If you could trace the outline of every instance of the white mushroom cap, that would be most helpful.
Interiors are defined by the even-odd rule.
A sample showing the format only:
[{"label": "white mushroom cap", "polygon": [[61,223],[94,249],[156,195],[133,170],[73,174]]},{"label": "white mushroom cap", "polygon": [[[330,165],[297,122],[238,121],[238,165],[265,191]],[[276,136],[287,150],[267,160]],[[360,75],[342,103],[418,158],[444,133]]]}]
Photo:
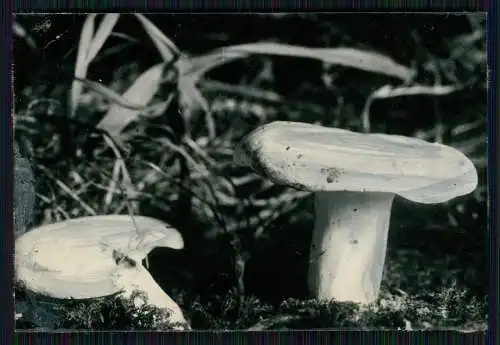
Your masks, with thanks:
[{"label": "white mushroom cap", "polygon": [[248,135],[236,149],[234,157],[237,164],[251,167],[258,173],[279,184],[286,184],[301,190],[317,191],[389,192],[397,194],[411,201],[422,203],[438,203],[447,201],[455,197],[470,193],[476,188],[478,181],[477,172],[472,162],[461,152],[451,147],[414,138],[394,135],[357,133],[346,130],[295,122],[286,122],[276,121],[258,128]]},{"label": "white mushroom cap", "polygon": [[74,298],[79,299],[100,297],[117,293],[120,289],[114,278],[118,268],[114,253],[124,254],[141,266],[141,261],[154,247],[168,247],[180,250],[184,245],[182,237],[178,231],[168,225],[156,219],[140,216],[116,215],[98,216],[77,218],[38,227],[20,236],[15,242],[15,262],[16,278],[27,286],[28,290],[55,298]]}]

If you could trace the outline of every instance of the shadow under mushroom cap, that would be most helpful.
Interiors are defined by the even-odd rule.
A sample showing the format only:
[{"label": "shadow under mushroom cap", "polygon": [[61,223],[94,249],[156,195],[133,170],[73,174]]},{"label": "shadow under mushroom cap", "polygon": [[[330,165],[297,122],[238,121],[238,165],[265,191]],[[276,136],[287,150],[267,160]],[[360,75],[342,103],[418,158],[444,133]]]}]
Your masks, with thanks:
[{"label": "shadow under mushroom cap", "polygon": [[416,202],[425,203],[439,203],[471,192],[476,188],[478,181],[477,171],[472,162],[461,152],[449,146],[424,141],[419,139],[394,135],[357,133],[342,129],[324,127],[305,123],[276,121],[258,128],[248,135],[235,150],[234,157],[237,164],[247,166],[277,183],[289,185],[299,189],[315,191],[391,192]]}]

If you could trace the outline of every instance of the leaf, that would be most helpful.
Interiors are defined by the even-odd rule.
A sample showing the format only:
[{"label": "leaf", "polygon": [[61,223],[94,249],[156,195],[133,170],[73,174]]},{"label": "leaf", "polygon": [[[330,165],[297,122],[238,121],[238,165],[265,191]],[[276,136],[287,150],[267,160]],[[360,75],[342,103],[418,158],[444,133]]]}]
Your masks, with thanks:
[{"label": "leaf", "polygon": [[212,69],[236,59],[244,58],[252,54],[258,54],[290,56],[316,59],[325,62],[384,74],[406,80],[411,79],[414,75],[414,71],[395,62],[382,54],[350,48],[312,48],[276,43],[267,43],[261,42],[223,47],[205,55],[190,57],[182,55],[176,65],[179,72],[179,88],[184,101],[192,108],[206,109],[206,102],[196,86],[203,75]]},{"label": "leaf", "polygon": [[103,96],[110,101],[116,103],[122,107],[134,110],[141,111],[145,111],[151,108],[140,104],[130,102],[130,101],[114,91],[108,87],[98,82],[93,81],[86,79],[74,78],[86,86],[90,89]]},{"label": "leaf", "polygon": [[258,54],[288,56],[315,59],[331,64],[354,68],[371,72],[383,74],[401,79],[405,81],[411,80],[415,76],[415,71],[394,61],[390,58],[380,53],[353,48],[344,47],[338,48],[313,48],[279,43],[267,42],[252,43],[219,48],[226,52],[243,52],[251,54]]},{"label": "leaf", "polygon": [[219,51],[215,53],[210,53],[205,55],[190,57],[184,55],[180,57],[176,64],[179,74],[178,87],[180,95],[180,101],[185,110],[184,116],[188,117],[191,112],[199,109],[203,110],[206,115],[206,121],[209,133],[211,138],[215,136],[215,126],[211,118],[209,106],[207,101],[199,89],[196,84],[207,71],[230,61],[247,56],[247,54],[236,53],[228,54]]},{"label": "leaf", "polygon": [[[94,21],[97,14],[89,14],[83,26],[80,38],[75,69],[75,76],[81,78],[85,78],[86,76],[88,66],[87,61],[88,51],[91,44],[92,39],[94,32]],[[80,96],[83,86],[77,81],[73,81],[71,91],[71,95],[70,102],[71,112],[70,116],[74,116],[76,105]]]},{"label": "leaf", "polygon": [[[163,63],[153,66],[140,75],[124,94],[121,96],[130,103],[141,104],[139,105],[145,106],[150,102],[160,86],[162,78],[164,65]],[[106,131],[113,137],[117,137],[126,126],[131,122],[137,119],[141,110],[127,109],[118,104],[114,104],[110,108],[106,115],[101,120],[97,127]]]},{"label": "leaf", "polygon": [[88,52],[86,60],[88,66],[96,56],[110,35],[116,23],[119,18],[119,14],[106,14],[103,19],[101,24],[95,35]]},{"label": "leaf", "polygon": [[94,21],[97,15],[95,14],[89,14],[83,26],[81,34],[80,39],[77,55],[76,68],[76,73],[85,71],[87,63],[87,58],[90,46],[91,46],[94,33]]},{"label": "leaf", "polygon": [[361,116],[362,127],[364,132],[370,132],[370,115],[369,111],[372,104],[375,100],[407,96],[425,95],[432,96],[444,96],[460,90],[464,87],[460,85],[446,85],[448,86],[440,85],[429,86],[423,85],[418,85],[399,87],[394,87],[390,85],[384,85],[373,92],[366,100]]},{"label": "leaf", "polygon": [[485,121],[482,117],[482,119],[467,123],[458,125],[451,130],[451,135],[454,136],[459,136],[459,135],[468,133],[475,130],[485,131],[487,130]]},{"label": "leaf", "polygon": [[431,86],[421,85],[415,85],[407,87],[393,87],[390,85],[385,85],[374,92],[369,96],[373,99],[377,99],[397,97],[406,96],[425,95],[436,96],[440,96],[447,95],[462,89],[461,85],[450,85],[446,86],[440,85]]},{"label": "leaf", "polygon": [[185,115],[188,119],[193,112],[201,109],[204,113],[208,114],[210,111],[208,102],[197,87],[193,81],[189,78],[179,80],[179,99],[181,107],[185,113]]},{"label": "leaf", "polygon": [[174,55],[180,55],[180,51],[172,40],[171,40],[148,19],[142,14],[136,13],[135,15],[141,23],[148,34],[155,44],[157,48],[162,56],[164,61],[170,61]]},{"label": "leaf", "polygon": [[[83,27],[77,56],[77,60],[75,70],[75,78],[86,78],[88,66],[96,56],[111,33],[119,17],[119,14],[109,14],[105,15],[99,28],[94,37],[94,21],[96,17],[96,14],[90,14],[85,22]],[[71,99],[71,116],[74,116],[78,101],[82,91],[83,86],[77,79],[72,82]]]},{"label": "leaf", "polygon": [[236,59],[247,57],[250,54],[237,52],[227,52],[219,50],[203,55],[190,57],[184,55],[180,57],[176,64],[179,72],[180,78],[191,78],[191,82],[195,83],[207,72],[212,69]]}]

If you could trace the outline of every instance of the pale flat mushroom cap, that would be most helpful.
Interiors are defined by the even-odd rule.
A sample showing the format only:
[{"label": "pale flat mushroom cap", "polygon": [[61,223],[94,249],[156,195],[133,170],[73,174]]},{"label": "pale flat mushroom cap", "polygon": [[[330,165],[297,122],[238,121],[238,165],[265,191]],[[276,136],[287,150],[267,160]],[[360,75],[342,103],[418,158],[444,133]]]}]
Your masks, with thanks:
[{"label": "pale flat mushroom cap", "polygon": [[476,169],[471,161],[461,152],[451,147],[414,138],[394,135],[378,134],[367,134],[303,123],[276,121],[258,128],[249,134],[240,144],[234,154],[235,163],[248,167],[278,184],[286,184],[298,189],[316,191],[386,192],[397,194],[411,201],[422,203],[438,203],[447,201],[455,197],[471,193],[477,186],[478,178]]},{"label": "pale flat mushroom cap", "polygon": [[[83,299],[111,295],[120,291],[115,281],[115,275],[118,269],[113,252],[125,254],[140,265],[143,258],[155,247],[169,247],[175,249],[183,248],[183,240],[179,232],[167,224],[149,217],[135,216],[133,221],[129,215],[108,215],[104,216],[81,217],[38,227],[20,236],[15,243],[15,260],[16,278],[25,284],[29,290],[56,298],[70,298]],[[139,237],[137,234],[136,225],[139,230]]]}]

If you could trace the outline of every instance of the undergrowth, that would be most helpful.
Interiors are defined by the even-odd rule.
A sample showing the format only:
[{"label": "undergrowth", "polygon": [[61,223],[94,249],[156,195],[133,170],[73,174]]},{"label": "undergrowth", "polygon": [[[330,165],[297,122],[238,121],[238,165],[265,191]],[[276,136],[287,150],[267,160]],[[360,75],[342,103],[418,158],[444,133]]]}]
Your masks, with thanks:
[{"label": "undergrowth", "polygon": [[[403,291],[391,292],[383,291],[376,303],[361,307],[355,303],[288,298],[275,306],[261,302],[256,296],[245,296],[242,305],[233,291],[229,291],[225,297],[220,297],[213,303],[202,304],[196,300],[183,307],[193,329],[245,330],[330,329],[391,329],[406,330],[453,329],[464,331],[484,331],[487,327],[487,300],[468,295],[466,290],[453,285],[424,295],[409,296]],[[168,320],[168,312],[146,304],[138,308],[134,303],[136,294],[129,299],[118,297],[111,297],[82,301],[71,301],[51,306],[51,326],[56,329],[131,330],[172,330],[176,325],[163,320]],[[30,323],[27,318],[20,315],[18,319],[18,328],[37,328],[36,324]],[[31,311],[30,320],[45,318],[42,322],[47,323],[47,315],[34,315]],[[42,313],[48,311],[46,306]]]}]

